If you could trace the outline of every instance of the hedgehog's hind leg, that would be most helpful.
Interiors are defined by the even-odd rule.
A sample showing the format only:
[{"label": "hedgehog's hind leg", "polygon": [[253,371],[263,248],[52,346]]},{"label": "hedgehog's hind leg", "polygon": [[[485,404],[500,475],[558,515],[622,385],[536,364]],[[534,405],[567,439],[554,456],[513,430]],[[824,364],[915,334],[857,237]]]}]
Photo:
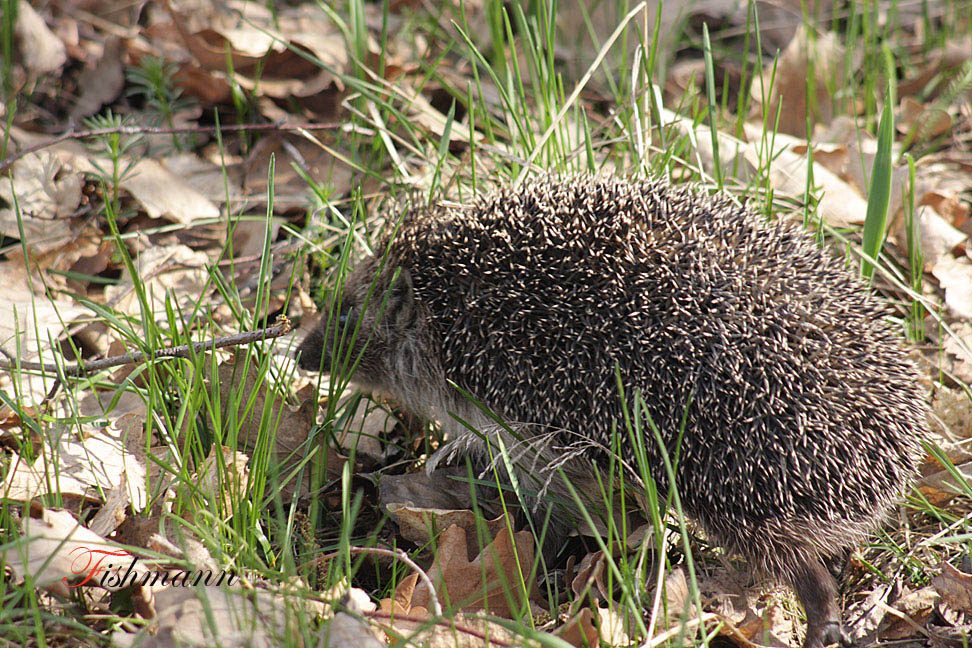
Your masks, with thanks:
[{"label": "hedgehog's hind leg", "polygon": [[814,555],[803,559],[796,566],[791,575],[791,584],[804,607],[807,619],[807,631],[803,648],[818,648],[837,643],[843,646],[851,646],[850,640],[843,630],[840,621],[840,615],[837,604],[837,590],[834,578],[819,558]]}]

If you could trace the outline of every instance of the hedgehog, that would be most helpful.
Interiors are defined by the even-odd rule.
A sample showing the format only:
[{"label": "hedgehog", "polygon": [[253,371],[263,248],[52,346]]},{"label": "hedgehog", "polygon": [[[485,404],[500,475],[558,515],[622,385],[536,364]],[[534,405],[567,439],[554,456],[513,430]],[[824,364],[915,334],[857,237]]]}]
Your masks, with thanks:
[{"label": "hedgehog", "polygon": [[[522,485],[554,469],[596,502],[598,477],[613,458],[625,467],[638,465],[631,435],[620,434],[634,394],[640,395],[644,457],[661,494],[669,492],[668,460],[683,510],[714,544],[745,558],[752,568],[790,585],[805,609],[807,624],[804,648],[849,642],[840,622],[836,581],[826,565],[874,532],[915,475],[926,431],[926,408],[916,369],[901,346],[888,310],[846,264],[819,247],[809,233],[792,224],[766,221],[724,194],[711,195],[661,179],[580,176],[536,178],[518,186],[499,186],[467,205],[446,203],[409,208],[372,255],[356,265],[333,293],[331,327],[323,320],[299,345],[299,365],[308,370],[328,370],[335,359],[350,357],[354,382],[441,423],[448,442],[430,461],[464,455],[481,461],[505,449],[513,467],[505,479]],[[549,478],[536,494],[538,501],[564,501],[566,490],[546,492]]]}]

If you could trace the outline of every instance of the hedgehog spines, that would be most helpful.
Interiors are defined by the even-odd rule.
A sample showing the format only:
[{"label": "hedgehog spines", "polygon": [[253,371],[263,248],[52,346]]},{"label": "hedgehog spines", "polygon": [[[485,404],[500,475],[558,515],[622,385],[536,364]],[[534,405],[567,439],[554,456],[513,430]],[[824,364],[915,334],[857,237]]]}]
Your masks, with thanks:
[{"label": "hedgehog spines", "polygon": [[[859,541],[881,521],[885,512],[914,474],[925,426],[925,408],[912,366],[864,285],[802,232],[789,225],[764,223],[743,206],[653,180],[577,178],[542,178],[518,187],[502,187],[465,207],[421,208],[405,217],[389,247],[388,268],[406,269],[415,313],[372,346],[361,366],[382,376],[357,376],[426,414],[442,420],[463,450],[474,450],[478,441],[461,425],[449,425],[449,411],[489,426],[449,385],[455,383],[502,418],[520,425],[533,464],[558,462],[556,444],[541,442],[538,430],[561,429],[590,441],[592,447],[611,448],[611,432],[623,417],[614,370],[628,388],[639,390],[669,452],[686,420],[675,484],[687,512],[715,539],[793,585],[807,610],[809,648],[840,638],[833,580],[820,561]],[[661,451],[650,438],[646,443],[656,480],[666,487]],[[374,266],[349,276],[352,296],[374,278]],[[592,470],[590,460],[570,458],[571,475],[581,480]],[[604,452],[592,450],[593,460],[604,462]],[[630,445],[621,458],[633,465]]]}]

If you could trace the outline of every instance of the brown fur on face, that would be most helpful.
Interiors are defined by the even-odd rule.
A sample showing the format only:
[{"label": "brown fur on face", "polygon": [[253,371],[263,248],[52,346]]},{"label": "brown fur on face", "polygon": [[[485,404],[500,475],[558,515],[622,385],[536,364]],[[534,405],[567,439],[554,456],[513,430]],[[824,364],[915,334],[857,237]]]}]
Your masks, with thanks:
[{"label": "brown fur on face", "polygon": [[370,256],[361,262],[334,287],[330,300],[339,300],[330,311],[334,315],[329,318],[327,312],[298,348],[299,366],[304,369],[344,374],[354,366],[353,379],[368,389],[400,397],[400,385],[412,383],[427,383],[440,374],[428,366],[429,353],[421,348],[426,334],[408,271]]}]

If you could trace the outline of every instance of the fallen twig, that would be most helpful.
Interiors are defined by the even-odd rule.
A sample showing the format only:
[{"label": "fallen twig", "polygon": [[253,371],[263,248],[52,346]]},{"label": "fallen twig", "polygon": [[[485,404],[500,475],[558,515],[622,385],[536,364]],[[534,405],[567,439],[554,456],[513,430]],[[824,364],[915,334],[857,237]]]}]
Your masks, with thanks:
[{"label": "fallen twig", "polygon": [[[440,619],[432,620],[425,618],[401,614],[388,613],[379,611],[365,611],[360,614],[370,619],[393,621],[406,621],[418,624],[429,625],[434,625],[446,628],[451,631],[463,633],[485,642],[483,645],[493,645],[508,648],[514,648],[523,644],[508,643],[486,633],[450,619]],[[463,645],[461,641],[456,645]]]},{"label": "fallen twig", "polygon": [[0,368],[8,371],[17,370],[37,371],[53,373],[58,376],[71,377],[90,374],[108,368],[128,364],[140,363],[148,359],[164,359],[180,357],[185,358],[191,355],[220,348],[247,344],[260,340],[276,338],[284,335],[291,330],[291,322],[285,317],[281,317],[275,325],[255,331],[244,332],[195,343],[160,349],[151,353],[135,352],[77,364],[60,366],[56,364],[21,361],[11,358],[7,351],[2,352],[8,359],[0,359]]},{"label": "fallen twig", "polygon": [[0,173],[6,171],[14,162],[28,154],[50,147],[67,140],[114,134],[131,135],[162,135],[223,132],[293,132],[323,130],[336,130],[344,125],[339,122],[326,122],[328,123],[298,125],[277,123],[207,126],[174,127],[124,126],[85,130],[70,130],[52,138],[26,148],[4,158],[0,165]]}]

